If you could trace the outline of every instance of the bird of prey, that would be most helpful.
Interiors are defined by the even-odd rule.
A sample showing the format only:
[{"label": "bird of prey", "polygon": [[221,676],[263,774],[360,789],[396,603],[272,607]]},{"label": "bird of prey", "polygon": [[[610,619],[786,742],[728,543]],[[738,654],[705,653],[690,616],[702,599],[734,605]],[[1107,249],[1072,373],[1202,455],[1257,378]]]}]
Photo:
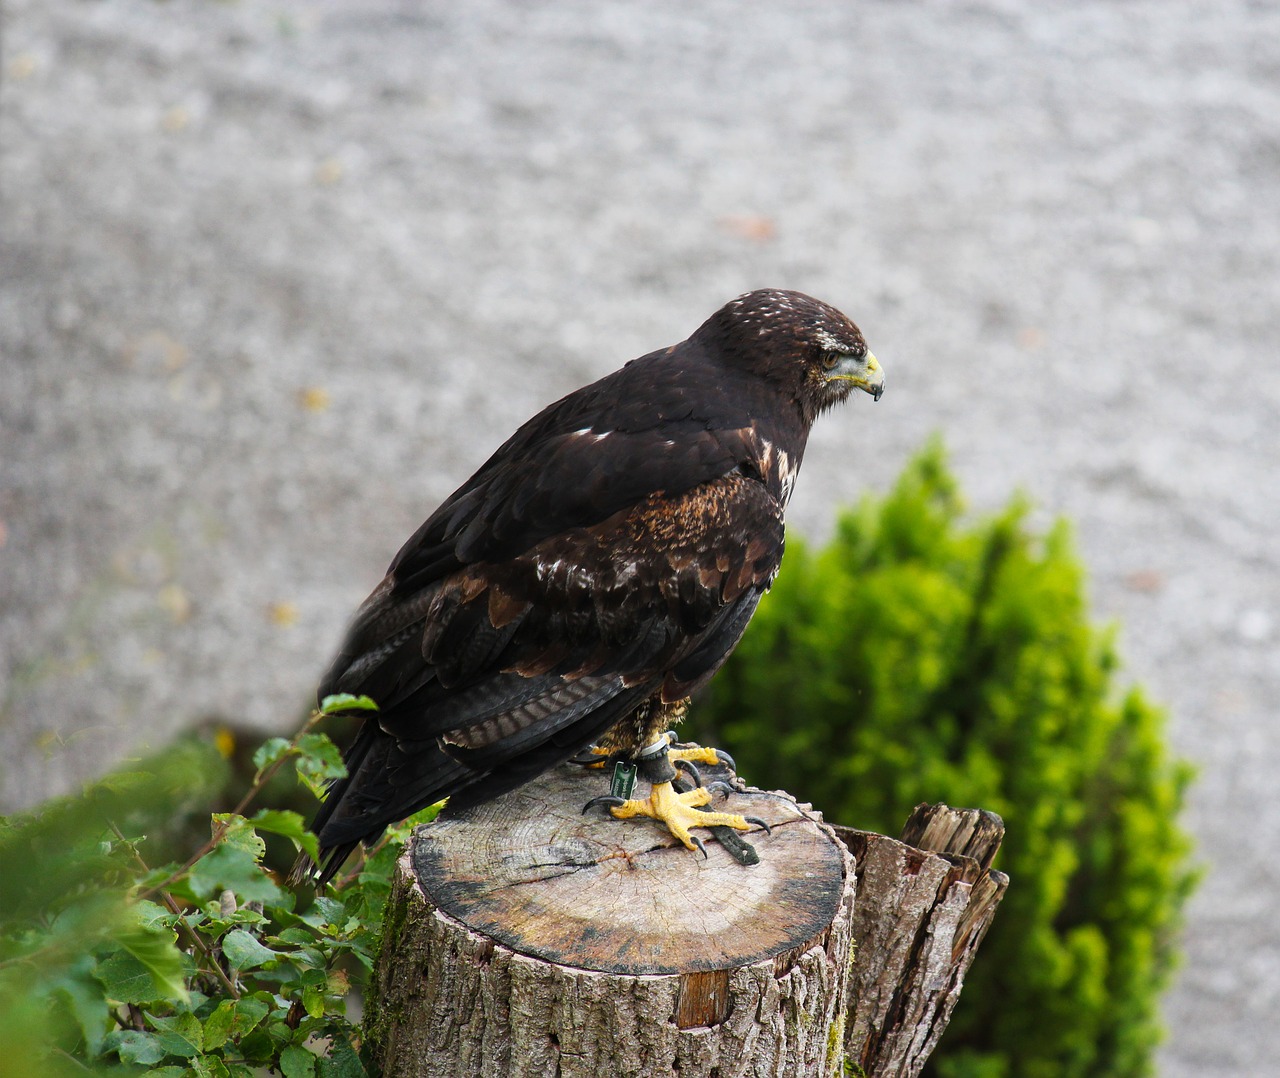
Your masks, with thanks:
[{"label": "bird of prey", "polygon": [[358,843],[374,841],[386,827],[443,798],[459,808],[493,799],[589,748],[634,759],[651,789],[646,799],[608,800],[614,817],[654,817],[690,848],[703,848],[690,827],[751,827],[741,816],[699,810],[711,798],[704,786],[678,793],[667,730],[731,652],[776,573],[783,553],[784,514],[813,422],[858,388],[880,399],[884,374],[856,325],[839,311],[800,292],[766,289],[747,293],[723,306],[684,342],[650,353],[552,404],[520,427],[407,541],[359,612],[318,693],[367,695],[376,702],[345,754],[347,776],[333,784],[313,823],[322,853],[319,866],[302,866],[322,883],[331,878]]}]

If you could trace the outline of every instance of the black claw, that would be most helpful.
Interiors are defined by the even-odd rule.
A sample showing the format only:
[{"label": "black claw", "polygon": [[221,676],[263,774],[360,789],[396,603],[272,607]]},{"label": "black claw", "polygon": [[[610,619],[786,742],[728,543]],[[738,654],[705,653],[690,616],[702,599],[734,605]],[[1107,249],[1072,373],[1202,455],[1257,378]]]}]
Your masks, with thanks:
[{"label": "black claw", "polygon": [[582,814],[585,814],[594,808],[602,805],[610,807],[620,807],[626,803],[625,799],[608,795],[604,795],[592,799],[585,804],[582,809]]},{"label": "black claw", "polygon": [[713,791],[721,793],[723,797],[728,797],[731,793],[735,792],[731,786],[726,782],[717,780],[709,784],[705,787],[709,793]]},{"label": "black claw", "polygon": [[769,824],[761,818],[753,816],[743,816],[744,820],[749,823],[754,824],[762,828],[767,835],[771,835],[771,828]]},{"label": "black claw", "polygon": [[697,767],[689,760],[677,758],[673,762],[678,769],[682,769],[688,772],[693,780],[695,788],[703,785],[701,774]]},{"label": "black claw", "polygon": [[706,860],[710,858],[704,843],[699,837],[691,835],[690,838],[693,843]]},{"label": "black claw", "polygon": [[735,772],[736,774],[736,763],[733,757],[728,753],[719,749],[714,749],[716,755],[720,764]]}]

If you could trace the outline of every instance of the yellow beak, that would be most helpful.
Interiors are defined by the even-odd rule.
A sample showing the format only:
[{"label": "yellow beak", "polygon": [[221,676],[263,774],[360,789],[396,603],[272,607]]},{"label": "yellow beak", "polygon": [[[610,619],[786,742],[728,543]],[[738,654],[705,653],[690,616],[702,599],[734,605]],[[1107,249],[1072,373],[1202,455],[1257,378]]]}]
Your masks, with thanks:
[{"label": "yellow beak", "polygon": [[851,356],[845,356],[828,377],[851,382],[857,387],[870,394],[878,401],[884,390],[884,373],[875,356],[869,352],[861,360]]}]

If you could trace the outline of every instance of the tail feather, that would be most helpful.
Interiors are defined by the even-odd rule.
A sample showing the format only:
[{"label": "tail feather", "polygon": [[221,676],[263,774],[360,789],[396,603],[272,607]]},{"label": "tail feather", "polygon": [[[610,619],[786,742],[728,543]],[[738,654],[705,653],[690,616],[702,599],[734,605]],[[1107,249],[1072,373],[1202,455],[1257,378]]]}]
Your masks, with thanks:
[{"label": "tail feather", "polygon": [[305,853],[300,854],[293,867],[288,878],[289,885],[295,887],[307,882],[313,882],[317,888],[322,888],[334,877],[350,855],[360,843],[352,842],[347,844],[321,849],[319,863],[315,862]]},{"label": "tail feather", "polygon": [[293,869],[290,880],[298,882],[311,878],[321,885],[333,878],[357,845],[375,843],[389,825],[447,797],[452,807],[463,808],[491,800],[519,786],[574,755],[640,703],[651,692],[649,685],[626,688],[608,681],[558,710],[552,721],[518,730],[515,734],[475,748],[442,745],[437,739],[403,740],[385,731],[379,721],[366,721],[345,756],[348,776],[333,783],[311,826],[320,841],[318,863],[303,855]]},{"label": "tail feather", "polygon": [[311,879],[321,886],[334,877],[356,846],[374,844],[389,826],[483,777],[445,754],[434,741],[403,743],[382,731],[375,722],[366,722],[346,755],[347,777],[333,782],[310,827],[319,839],[319,863],[302,853],[291,871],[290,882],[296,884]]}]

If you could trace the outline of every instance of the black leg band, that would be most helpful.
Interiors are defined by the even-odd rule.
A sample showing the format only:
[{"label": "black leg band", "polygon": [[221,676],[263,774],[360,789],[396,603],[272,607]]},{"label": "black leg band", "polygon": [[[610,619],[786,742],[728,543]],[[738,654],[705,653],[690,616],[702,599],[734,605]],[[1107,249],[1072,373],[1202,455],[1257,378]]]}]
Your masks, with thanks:
[{"label": "black leg band", "polygon": [[676,778],[677,772],[669,758],[667,745],[664,741],[659,748],[649,753],[637,756],[634,760],[639,777],[652,785],[658,783],[671,782]]}]

